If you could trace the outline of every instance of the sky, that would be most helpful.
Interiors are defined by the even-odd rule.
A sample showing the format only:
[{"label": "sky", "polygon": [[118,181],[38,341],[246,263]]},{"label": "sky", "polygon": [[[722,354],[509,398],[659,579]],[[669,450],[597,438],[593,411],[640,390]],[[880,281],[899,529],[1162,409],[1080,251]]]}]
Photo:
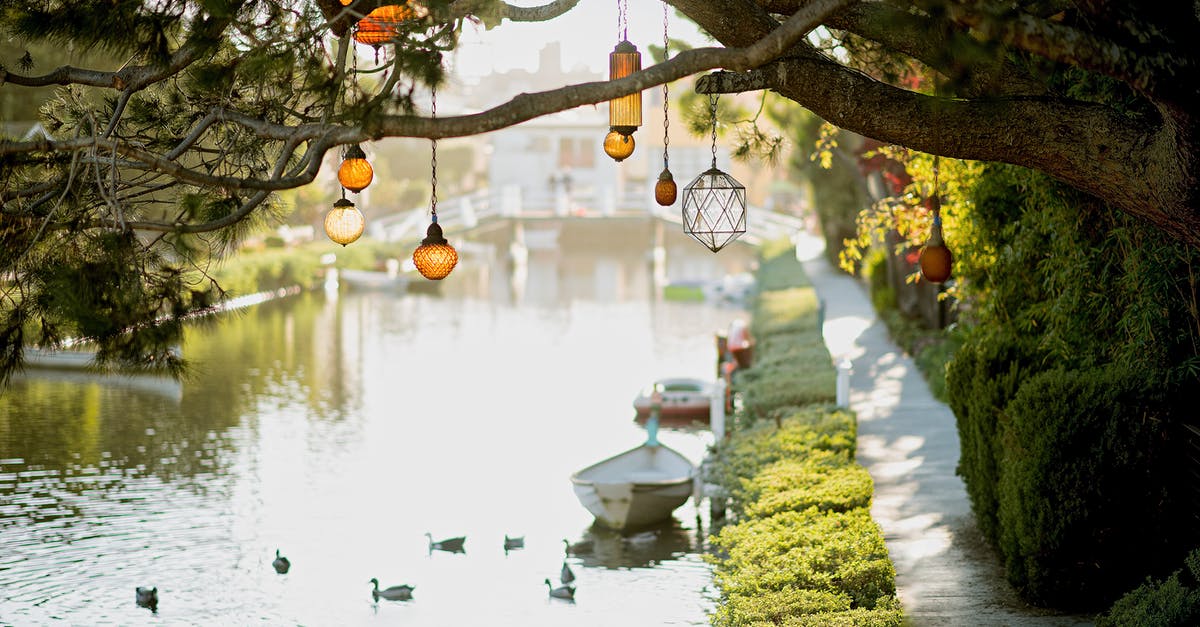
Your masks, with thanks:
[{"label": "sky", "polygon": [[[607,73],[608,54],[617,42],[617,0],[581,0],[575,8],[552,21],[539,23],[516,23],[508,21],[491,30],[468,25],[453,62],[456,73],[465,80],[498,71],[514,69],[537,70],[538,53],[548,42],[557,41],[562,45],[563,68],[568,71],[582,64],[597,73]],[[628,39],[645,53],[651,44],[661,46],[663,12],[660,0],[628,0]],[[669,19],[670,37],[702,45],[703,39],[694,24],[678,15],[671,8]],[[544,0],[508,0],[513,4],[523,6],[539,6]],[[650,60],[644,57],[643,65],[650,65]]]}]

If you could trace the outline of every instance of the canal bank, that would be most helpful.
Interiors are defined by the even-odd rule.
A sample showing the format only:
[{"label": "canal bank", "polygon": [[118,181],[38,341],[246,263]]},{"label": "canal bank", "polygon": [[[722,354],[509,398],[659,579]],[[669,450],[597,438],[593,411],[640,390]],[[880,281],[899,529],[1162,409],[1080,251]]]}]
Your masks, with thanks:
[{"label": "canal bank", "polygon": [[918,626],[933,625],[1075,626],[1092,624],[1086,617],[1060,615],[1026,605],[1008,585],[995,554],[977,530],[962,481],[954,474],[960,452],[954,415],[946,405],[936,400],[912,360],[891,341],[884,325],[877,318],[865,290],[856,279],[833,269],[823,255],[823,240],[800,233],[795,251],[824,306],[823,336],[834,361],[849,360],[852,364],[850,407],[858,416],[857,460],[869,470],[876,487],[871,513],[884,531],[888,549],[896,568],[896,587],[908,623]]},{"label": "canal bank", "polygon": [[791,248],[787,243],[764,246],[757,275],[759,292],[752,314],[751,331],[755,340],[753,365],[734,374],[734,389],[741,399],[741,409],[734,415],[729,437],[716,446],[706,479],[720,486],[730,498],[731,521],[713,537],[714,575],[720,597],[713,621],[718,625],[750,625],[765,624],[894,627],[902,623],[901,609],[895,595],[895,573],[880,529],[870,516],[873,487],[867,471],[855,462],[856,421],[852,412],[835,407],[835,371],[821,336],[819,302]]}]

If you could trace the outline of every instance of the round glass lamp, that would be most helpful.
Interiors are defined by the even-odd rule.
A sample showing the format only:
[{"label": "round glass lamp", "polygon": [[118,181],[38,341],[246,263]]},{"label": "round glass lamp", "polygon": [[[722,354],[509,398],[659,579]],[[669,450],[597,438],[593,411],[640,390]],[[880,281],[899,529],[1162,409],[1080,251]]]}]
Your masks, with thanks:
[{"label": "round glass lamp", "polygon": [[665,167],[659,176],[654,189],[655,199],[660,206],[671,206],[677,200],[677,185],[670,170]]},{"label": "round glass lamp", "polygon": [[633,152],[635,145],[632,135],[628,134],[623,134],[614,129],[609,132],[606,136],[603,144],[605,153],[616,161],[619,162],[630,156]]},{"label": "round glass lamp", "polygon": [[922,248],[919,255],[919,265],[921,274],[924,279],[936,284],[942,283],[950,278],[952,269],[952,254],[949,248],[945,245],[942,232],[941,217],[939,215],[934,217],[934,221],[931,230],[930,238]]},{"label": "round glass lamp", "polygon": [[383,5],[373,10],[358,23],[354,37],[357,42],[378,47],[393,40],[400,25],[404,22],[425,15],[423,10],[415,10],[406,4],[402,5]]},{"label": "round glass lamp", "polygon": [[456,251],[443,236],[442,228],[437,222],[437,218],[435,214],[426,236],[414,251],[412,258],[415,266],[422,276],[431,280],[440,280],[449,275],[456,265],[458,260],[458,255]]},{"label": "round glass lamp", "polygon": [[684,188],[682,214],[684,231],[715,253],[746,232],[746,189],[736,179],[714,167],[699,175]]},{"label": "round glass lamp", "polygon": [[365,226],[365,218],[352,202],[343,198],[335,202],[332,209],[327,213],[324,222],[325,231],[331,240],[344,246],[357,240],[363,233]]},{"label": "round glass lamp", "polygon": [[373,169],[360,146],[356,144],[348,150],[338,170],[338,178],[341,185],[351,192],[358,193],[367,187],[373,181]]}]

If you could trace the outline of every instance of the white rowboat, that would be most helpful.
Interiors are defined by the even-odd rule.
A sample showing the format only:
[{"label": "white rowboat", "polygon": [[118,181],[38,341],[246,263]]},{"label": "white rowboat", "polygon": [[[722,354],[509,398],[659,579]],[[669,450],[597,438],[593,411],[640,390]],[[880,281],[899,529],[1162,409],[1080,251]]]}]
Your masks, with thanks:
[{"label": "white rowboat", "polygon": [[693,494],[696,467],[684,455],[651,439],[648,443],[606,459],[574,473],[571,477],[575,492],[581,503],[605,526],[619,530],[643,527],[666,519]]}]

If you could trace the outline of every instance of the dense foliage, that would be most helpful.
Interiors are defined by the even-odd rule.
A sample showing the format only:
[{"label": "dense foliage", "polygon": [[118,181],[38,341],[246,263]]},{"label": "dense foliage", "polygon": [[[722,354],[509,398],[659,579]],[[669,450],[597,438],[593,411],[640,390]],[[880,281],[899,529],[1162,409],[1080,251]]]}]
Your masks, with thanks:
[{"label": "dense foliage", "polygon": [[728,493],[736,522],[723,528],[714,539],[717,584],[722,598],[713,620],[718,625],[756,625],[898,627],[902,612],[895,596],[895,574],[880,530],[868,513],[874,486],[866,470],[854,462],[856,424],[852,413],[800,395],[782,393],[798,380],[815,380],[812,398],[829,400],[834,370],[818,329],[816,300],[800,266],[788,247],[772,247],[766,251],[758,275],[762,290],[752,320],[758,342],[754,377],[740,377],[736,389],[746,403],[730,438],[718,445],[709,477]]},{"label": "dense foliage", "polygon": [[1108,612],[1097,620],[1097,627],[1123,627],[1131,625],[1151,625],[1155,627],[1189,627],[1200,623],[1200,548],[1189,554],[1185,562],[1185,568],[1176,571],[1163,581],[1149,580],[1117,601]]},{"label": "dense foliage", "polygon": [[965,343],[948,366],[947,381],[962,443],[960,466],[981,530],[1000,550],[1009,579],[1027,598],[1041,604],[1072,607],[1097,607],[1149,574],[1162,574],[1189,546],[1179,485],[1182,459],[1173,444],[1200,379],[1200,324],[1196,250],[1170,242],[1101,203],[1030,172],[1010,166],[988,166],[973,183],[974,209],[962,227],[970,253],[958,267],[966,309]]}]

